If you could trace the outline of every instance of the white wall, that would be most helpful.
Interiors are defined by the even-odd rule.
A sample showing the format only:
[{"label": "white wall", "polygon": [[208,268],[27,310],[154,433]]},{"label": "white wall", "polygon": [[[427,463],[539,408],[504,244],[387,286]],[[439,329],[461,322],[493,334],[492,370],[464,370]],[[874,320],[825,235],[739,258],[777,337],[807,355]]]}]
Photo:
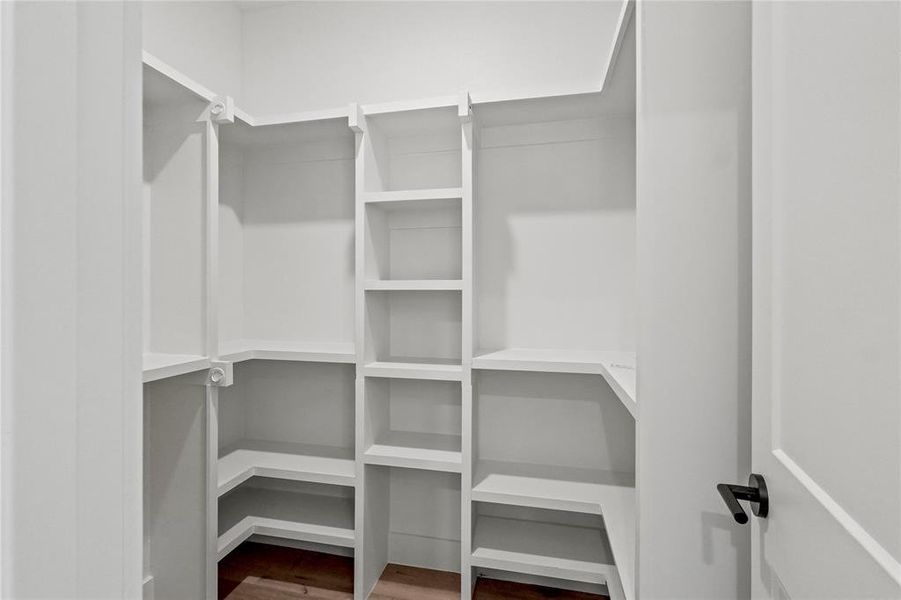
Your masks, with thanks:
[{"label": "white wall", "polygon": [[204,1],[193,2],[177,1],[146,1],[142,3],[143,9],[143,49],[177,69],[217,94],[233,96],[239,103],[243,98],[242,71],[242,14],[236,2]]},{"label": "white wall", "polygon": [[745,2],[663,2],[641,1],[638,10],[639,42],[637,166],[639,321],[638,337],[640,418],[638,436],[639,533],[638,594],[642,600],[685,598],[724,600],[749,596],[750,530],[734,523],[714,488],[717,482],[744,483],[750,467],[750,4]]},{"label": "white wall", "polygon": [[88,599],[141,597],[141,334],[140,195],[140,10],[131,3],[55,3],[3,2],[2,207],[3,232],[2,297],[2,526],[3,597]]},{"label": "white wall", "polygon": [[529,89],[539,86],[567,85],[599,88],[622,2],[614,1],[596,2],[299,2],[278,6],[244,11],[243,41],[245,50],[243,72],[245,94],[242,108],[256,115],[345,106],[352,101],[364,103],[454,94],[464,90],[481,92]]}]

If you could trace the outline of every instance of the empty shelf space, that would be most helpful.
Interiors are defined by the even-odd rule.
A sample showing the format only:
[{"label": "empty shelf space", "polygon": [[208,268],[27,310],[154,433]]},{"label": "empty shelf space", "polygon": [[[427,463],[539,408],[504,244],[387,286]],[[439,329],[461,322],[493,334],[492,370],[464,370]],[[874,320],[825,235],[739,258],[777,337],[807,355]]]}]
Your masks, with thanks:
[{"label": "empty shelf space", "polygon": [[626,473],[491,461],[478,461],[475,472],[472,499],[476,501],[566,511],[599,514],[603,517],[612,554],[624,590],[632,590],[634,585],[635,539],[635,498],[634,475]]},{"label": "empty shelf space", "polygon": [[223,344],[220,353],[220,360],[230,362],[239,362],[256,359],[263,360],[273,360],[336,363],[355,363],[355,349],[353,343],[328,343],[280,341],[274,340],[241,340]]},{"label": "empty shelf space", "polygon": [[600,531],[595,529],[496,517],[480,516],[476,523],[471,566],[597,584],[606,584],[609,579],[615,581],[617,576],[612,557],[606,547]]},{"label": "empty shelf space", "polygon": [[368,464],[450,472],[460,472],[462,468],[461,436],[427,433],[389,431],[377,439],[364,453],[364,461]]},{"label": "empty shelf space", "polygon": [[210,367],[211,362],[209,358],[198,355],[189,355],[158,353],[144,353],[143,358],[143,382],[145,383],[207,369]]},{"label": "empty shelf space", "polygon": [[431,207],[445,205],[450,201],[456,201],[463,198],[463,187],[454,187],[452,188],[444,188],[375,192],[364,192],[363,197],[365,204],[378,204],[387,209],[396,208],[413,208],[425,204]]},{"label": "empty shelf space", "polygon": [[352,498],[302,493],[256,488],[241,488],[220,500],[219,517],[218,559],[220,560],[241,543],[255,534],[307,542],[352,548],[354,544],[354,507]]},{"label": "empty shelf space", "polygon": [[637,418],[636,377],[636,353],[609,351],[564,350],[513,348],[495,351],[478,350],[471,365],[475,369],[584,374],[595,374],[603,376],[617,396],[633,417]]},{"label": "empty shelf space", "polygon": [[462,280],[420,279],[422,280],[367,280],[364,285],[365,290],[370,291],[457,291],[462,290],[463,284]]},{"label": "empty shelf space", "polygon": [[[389,361],[378,361],[367,363],[363,369],[363,375],[372,377],[456,381],[461,381],[463,373],[462,365],[458,362],[405,362],[391,360]],[[411,359],[401,359],[407,361]]]},{"label": "empty shelf space", "polygon": [[352,450],[340,448],[302,444],[279,443],[249,440],[230,448],[222,454],[218,462],[218,492],[220,496],[228,492],[254,476],[346,486],[353,486],[355,482],[355,464]]}]

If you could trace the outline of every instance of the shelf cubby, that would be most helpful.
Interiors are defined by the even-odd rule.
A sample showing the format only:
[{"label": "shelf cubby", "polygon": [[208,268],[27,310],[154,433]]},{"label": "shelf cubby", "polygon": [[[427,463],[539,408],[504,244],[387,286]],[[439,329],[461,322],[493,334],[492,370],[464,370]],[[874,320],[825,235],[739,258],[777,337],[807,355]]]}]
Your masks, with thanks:
[{"label": "shelf cubby", "polygon": [[462,370],[462,313],[461,294],[457,291],[371,291],[366,293],[366,337],[365,362],[366,374],[377,376],[395,376],[403,370],[408,374],[399,376],[417,377],[417,370],[425,378],[457,378]]},{"label": "shelf cubby", "polygon": [[445,199],[432,199],[412,201],[366,203],[365,208],[365,270],[367,281],[400,280],[446,280],[459,281],[462,276],[462,211],[459,197]]},{"label": "shelf cubby", "polygon": [[353,491],[347,488],[309,483],[293,483],[262,478],[256,478],[221,498],[219,504],[219,535],[217,547],[219,561],[241,543],[255,535],[305,542],[318,545],[352,548],[355,542],[354,525],[354,504]]},{"label": "shelf cubby", "polygon": [[413,107],[403,110],[370,114],[365,115],[367,132],[370,137],[374,156],[372,167],[366,175],[363,193],[406,192],[417,190],[446,190],[450,188],[460,188],[462,181],[461,157],[462,141],[457,104],[419,109]]},{"label": "shelf cubby", "polygon": [[239,121],[222,129],[219,152],[220,163],[219,234],[219,355],[223,360],[235,361],[255,359],[336,362],[353,362],[354,276],[354,140],[345,115],[315,120],[254,127]]},{"label": "shelf cubby", "polygon": [[220,389],[218,412],[219,433],[218,492],[222,496],[255,476],[353,487],[355,482],[354,441],[354,366],[342,364],[256,360],[235,365],[234,385]]},{"label": "shelf cubby", "polygon": [[373,378],[367,378],[365,383],[364,436],[364,461],[369,464],[440,471],[458,472],[462,471],[462,423],[461,386],[456,382]]},{"label": "shelf cubby", "polygon": [[588,584],[620,587],[619,578],[600,517],[543,510],[477,505],[476,510],[471,562],[474,567]]},{"label": "shelf cubby", "polygon": [[206,229],[207,199],[204,174],[205,125],[198,121],[207,107],[207,101],[151,67],[144,66],[143,127],[143,277],[144,281],[143,316],[144,343],[143,378],[145,382],[201,370],[209,366],[209,350],[206,346],[203,324],[205,320],[207,298],[204,287],[208,256]]},{"label": "shelf cubby", "polygon": [[634,96],[582,95],[493,103],[475,107],[479,125],[474,238],[475,348],[474,368],[601,374],[610,381],[627,406],[635,404],[634,383],[629,386],[627,369],[608,368],[611,362],[634,366],[636,307],[636,272],[635,131]]},{"label": "shelf cubby", "polygon": [[358,590],[365,599],[389,563],[446,571],[461,572],[461,499],[460,474],[385,466],[365,465],[363,486],[365,496],[358,510],[364,524],[364,540],[363,577]]}]

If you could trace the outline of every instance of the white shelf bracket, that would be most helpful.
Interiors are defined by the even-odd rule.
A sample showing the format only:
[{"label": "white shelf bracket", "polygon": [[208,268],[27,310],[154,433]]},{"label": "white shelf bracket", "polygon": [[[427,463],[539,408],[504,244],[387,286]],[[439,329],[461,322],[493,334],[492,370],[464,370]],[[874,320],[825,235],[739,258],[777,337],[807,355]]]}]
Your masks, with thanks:
[{"label": "white shelf bracket", "polygon": [[196,385],[219,387],[228,387],[232,385],[234,380],[234,371],[232,362],[218,361],[211,361],[209,369],[204,370],[185,376],[190,378],[190,383]]},{"label": "white shelf bracket", "polygon": [[230,124],[234,123],[235,117],[235,108],[233,98],[229,96],[216,96],[209,104],[207,108],[202,115],[202,119],[208,119],[213,122],[221,124],[225,123]]},{"label": "white shelf bracket", "polygon": [[364,133],[365,123],[364,114],[361,107],[358,103],[352,103],[349,105],[348,116],[348,124],[350,129],[355,133]]},{"label": "white shelf bracket", "polygon": [[466,123],[471,122],[473,114],[472,111],[472,101],[469,92],[461,92],[458,105],[458,116],[461,123]]}]

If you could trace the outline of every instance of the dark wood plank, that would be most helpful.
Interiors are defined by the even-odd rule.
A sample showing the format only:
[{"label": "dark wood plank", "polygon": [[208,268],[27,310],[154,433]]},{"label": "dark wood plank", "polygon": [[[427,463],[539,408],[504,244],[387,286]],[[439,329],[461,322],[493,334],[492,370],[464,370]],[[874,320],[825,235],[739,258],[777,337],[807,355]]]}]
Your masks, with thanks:
[{"label": "dark wood plank", "polygon": [[[245,542],[219,563],[219,600],[353,600],[353,558],[250,542]],[[370,600],[459,600],[460,575],[456,573],[389,564],[370,596]],[[610,600],[604,596],[490,579],[479,578],[472,600]]]}]

